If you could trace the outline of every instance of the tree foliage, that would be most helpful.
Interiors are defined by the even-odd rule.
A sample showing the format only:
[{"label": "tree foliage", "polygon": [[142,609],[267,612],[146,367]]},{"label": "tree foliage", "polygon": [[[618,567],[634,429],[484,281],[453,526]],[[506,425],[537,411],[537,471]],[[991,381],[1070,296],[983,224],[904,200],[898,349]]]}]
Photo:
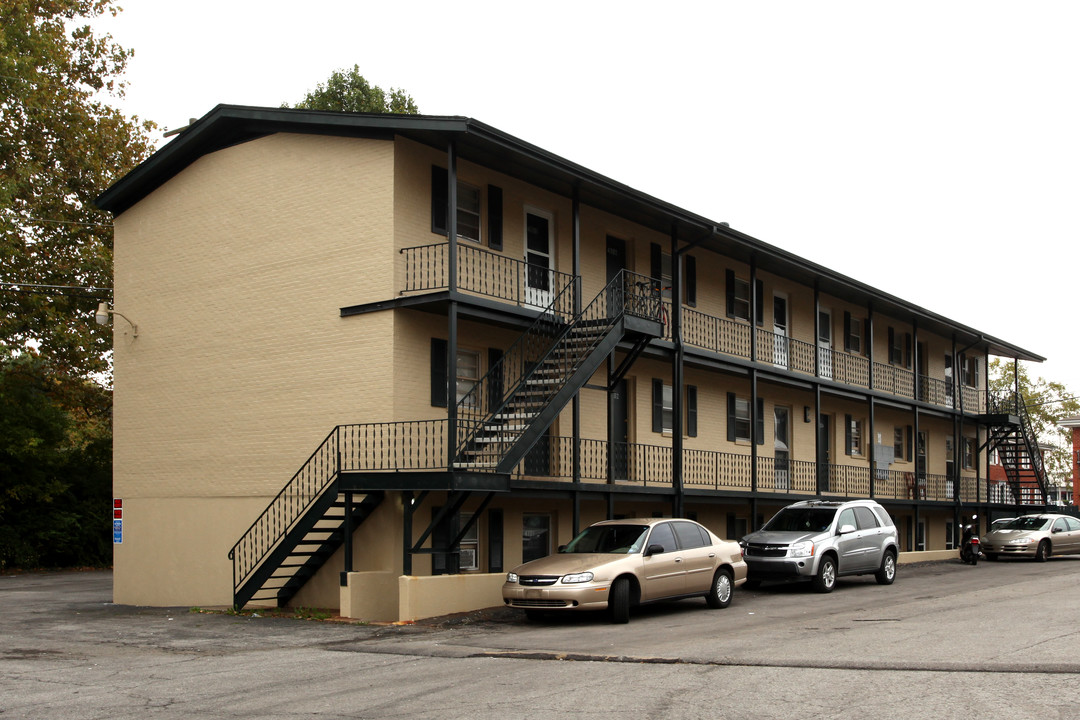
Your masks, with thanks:
[{"label": "tree foliage", "polygon": [[1025,365],[1018,363],[1016,374],[1012,360],[993,358],[990,363],[988,383],[991,394],[1003,396],[1016,392],[1017,382],[1035,434],[1039,442],[1055,448],[1045,452],[1044,457],[1049,479],[1061,481],[1070,477],[1072,464],[1071,441],[1071,430],[1057,425],[1063,419],[1080,415],[1080,402],[1063,384],[1031,376]]},{"label": "tree foliage", "polygon": [[16,567],[101,566],[110,564],[111,431],[110,422],[111,393],[95,383],[57,372],[44,360],[31,351],[17,357],[0,360],[0,570]]},{"label": "tree foliage", "polygon": [[[319,83],[316,89],[306,94],[303,100],[292,107],[299,109],[352,112],[361,113],[385,113],[418,114],[419,110],[414,100],[403,90],[392,88],[388,91],[369,83],[359,72],[359,66],[355,65],[351,70],[335,70],[325,83]],[[288,103],[281,107],[289,108]]]},{"label": "tree foliage", "polygon": [[[87,21],[118,11],[113,0],[4,0],[0,5],[0,264],[0,336],[8,354],[35,347],[60,371],[83,376],[107,371],[112,332],[92,322],[97,303],[109,297],[112,284],[112,218],[92,205],[95,197],[152,151],[149,134],[154,124],[128,118],[105,101],[124,94],[121,78],[132,52],[117,45],[108,34],[95,34]],[[37,289],[27,285],[104,288],[106,292],[75,293]]]}]

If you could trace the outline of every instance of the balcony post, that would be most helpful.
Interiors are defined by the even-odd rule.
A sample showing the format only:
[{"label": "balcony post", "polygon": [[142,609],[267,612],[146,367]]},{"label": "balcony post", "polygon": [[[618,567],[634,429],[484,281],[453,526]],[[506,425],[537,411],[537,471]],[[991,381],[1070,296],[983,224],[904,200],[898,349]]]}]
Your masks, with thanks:
[{"label": "balcony post", "polygon": [[681,321],[682,275],[682,257],[679,251],[676,228],[673,223],[671,231],[672,284],[671,301],[671,333],[674,350],[672,372],[672,458],[673,492],[673,517],[684,517],[683,479],[683,386],[684,364],[683,347],[680,328]]},{"label": "balcony post", "polygon": [[[758,487],[758,443],[757,430],[759,421],[764,426],[764,418],[757,418],[758,402],[758,371],[752,364],[750,371],[751,395],[749,412],[750,416],[751,456],[751,493],[756,495]],[[753,364],[758,361],[757,346],[758,327],[757,322],[758,313],[757,298],[756,254],[752,254],[750,261],[750,358]]]},{"label": "balcony post", "polygon": [[407,490],[402,492],[403,518],[403,564],[402,574],[408,576],[412,574],[412,542],[413,496],[412,491]]},{"label": "balcony post", "polygon": [[875,497],[875,482],[877,470],[877,454],[876,449],[878,445],[875,432],[875,413],[876,405],[874,395],[868,395],[868,431],[867,442],[869,454],[869,468],[870,474],[868,490],[870,499]]},{"label": "balcony post", "polygon": [[874,349],[874,309],[873,302],[869,301],[867,307],[867,336],[866,340],[867,356],[869,363],[869,380],[868,384],[871,391],[875,390],[875,381],[874,372],[875,364],[874,360],[875,356]]},{"label": "balcony post", "polygon": [[821,353],[820,340],[821,336],[820,317],[820,292],[817,281],[815,279],[814,290],[814,336],[813,340],[814,354],[814,371],[815,377],[821,377]]},{"label": "balcony post", "polygon": [[[450,299],[448,313],[447,400],[448,434],[447,449],[448,453],[447,466],[451,471],[455,462],[458,435],[457,394],[458,307],[456,300]],[[448,143],[447,153],[448,175],[448,208],[447,212],[448,240],[448,288],[452,299],[456,295],[457,287],[457,159],[455,142],[452,138]]]},{"label": "balcony post", "polygon": [[[576,536],[579,532],[580,520],[581,445],[580,432],[581,413],[580,404],[580,392],[574,394],[572,401],[572,480],[574,484],[572,516],[572,535]],[[580,239],[580,209],[579,188],[575,185],[572,198],[572,239],[573,307],[575,318],[581,314],[581,296]]]}]

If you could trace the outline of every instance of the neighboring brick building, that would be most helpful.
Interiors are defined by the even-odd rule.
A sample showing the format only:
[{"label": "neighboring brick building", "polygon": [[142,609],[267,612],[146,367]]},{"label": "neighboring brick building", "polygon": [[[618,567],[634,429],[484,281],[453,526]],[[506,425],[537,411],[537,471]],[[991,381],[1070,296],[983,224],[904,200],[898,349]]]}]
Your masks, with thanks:
[{"label": "neighboring brick building", "polygon": [[1071,474],[1068,483],[1072,490],[1072,504],[1076,506],[1080,506],[1080,488],[1078,488],[1077,480],[1080,475],[1080,416],[1076,416],[1058,421],[1060,426],[1071,429],[1072,433],[1072,463]]},{"label": "neighboring brick building", "polygon": [[[114,486],[123,504],[123,541],[115,547],[114,600],[153,605],[221,605],[256,601],[339,608],[350,618],[405,619],[498,604],[503,573],[523,560],[549,553],[590,522],[614,516],[692,516],[723,536],[737,538],[789,502],[809,497],[874,497],[894,515],[904,550],[944,547],[961,508],[989,504],[984,443],[1024,451],[1022,401],[987,397],[988,355],[1040,362],[1039,356],[590,171],[470,118],[368,115],[218,106],[102,195],[98,204],[115,215],[115,307],[139,323],[137,339],[121,323],[115,327]],[[883,256],[899,250],[868,240],[854,251]],[[957,294],[980,292],[957,272]]]}]

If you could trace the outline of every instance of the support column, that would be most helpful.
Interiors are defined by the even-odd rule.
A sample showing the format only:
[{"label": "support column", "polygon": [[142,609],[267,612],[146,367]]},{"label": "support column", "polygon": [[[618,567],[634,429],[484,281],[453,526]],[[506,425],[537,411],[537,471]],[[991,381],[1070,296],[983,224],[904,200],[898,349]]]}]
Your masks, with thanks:
[{"label": "support column", "polygon": [[[751,384],[749,413],[750,419],[750,433],[751,447],[750,451],[751,465],[751,493],[756,494],[758,487],[758,444],[757,429],[760,423],[764,424],[764,419],[758,417],[758,370],[752,366],[750,370],[750,386]],[[750,352],[752,364],[758,361],[757,345],[758,330],[757,325],[757,318],[759,314],[756,269],[756,255],[752,255],[750,262]]]},{"label": "support column", "polygon": [[412,575],[412,542],[413,526],[412,522],[413,518],[413,495],[412,491],[403,491],[401,495],[402,499],[403,555],[403,567],[402,574],[407,576]]},{"label": "support column", "polygon": [[[456,381],[457,376],[458,324],[458,309],[457,302],[451,298],[448,310],[447,407],[448,426],[447,433],[447,467],[452,470],[456,457],[458,436],[457,395]],[[457,162],[456,143],[452,138],[448,143],[447,153],[448,175],[448,193],[447,223],[448,231],[448,288],[452,297],[456,294],[458,286],[457,281]]]},{"label": "support column", "polygon": [[[580,528],[581,443],[581,419],[580,390],[574,394],[571,407],[572,429],[572,479],[574,487],[572,494],[572,535],[576,537]],[[580,315],[581,307],[580,216],[579,188],[575,186],[572,199],[572,267],[574,288],[573,293],[573,308],[575,317]]]},{"label": "support column", "polygon": [[671,231],[672,290],[671,295],[671,332],[674,351],[672,371],[672,461],[673,483],[673,517],[683,517],[685,512],[684,503],[683,468],[683,411],[684,359],[680,328],[681,324],[681,304],[683,277],[681,257],[678,248],[678,239],[674,225]]}]

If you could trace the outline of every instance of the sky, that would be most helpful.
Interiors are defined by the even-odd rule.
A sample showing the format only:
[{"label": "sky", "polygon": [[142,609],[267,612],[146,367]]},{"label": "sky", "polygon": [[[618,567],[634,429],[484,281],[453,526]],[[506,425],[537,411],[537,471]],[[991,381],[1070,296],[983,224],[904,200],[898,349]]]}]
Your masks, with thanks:
[{"label": "sky", "polygon": [[127,97],[114,103],[126,112],[174,129],[222,104],[273,106],[298,101],[334,70],[356,66],[371,84],[406,90],[425,114],[469,116],[639,190],[733,228],[1048,359],[1027,369],[1080,395],[1080,363],[1071,331],[1078,264],[1076,206],[1080,188],[1080,41],[1080,4],[1073,0],[1028,2],[987,0],[621,2],[548,0],[544,3],[329,0],[305,4],[272,0],[120,0],[123,13],[95,23],[136,54],[129,64]]}]

